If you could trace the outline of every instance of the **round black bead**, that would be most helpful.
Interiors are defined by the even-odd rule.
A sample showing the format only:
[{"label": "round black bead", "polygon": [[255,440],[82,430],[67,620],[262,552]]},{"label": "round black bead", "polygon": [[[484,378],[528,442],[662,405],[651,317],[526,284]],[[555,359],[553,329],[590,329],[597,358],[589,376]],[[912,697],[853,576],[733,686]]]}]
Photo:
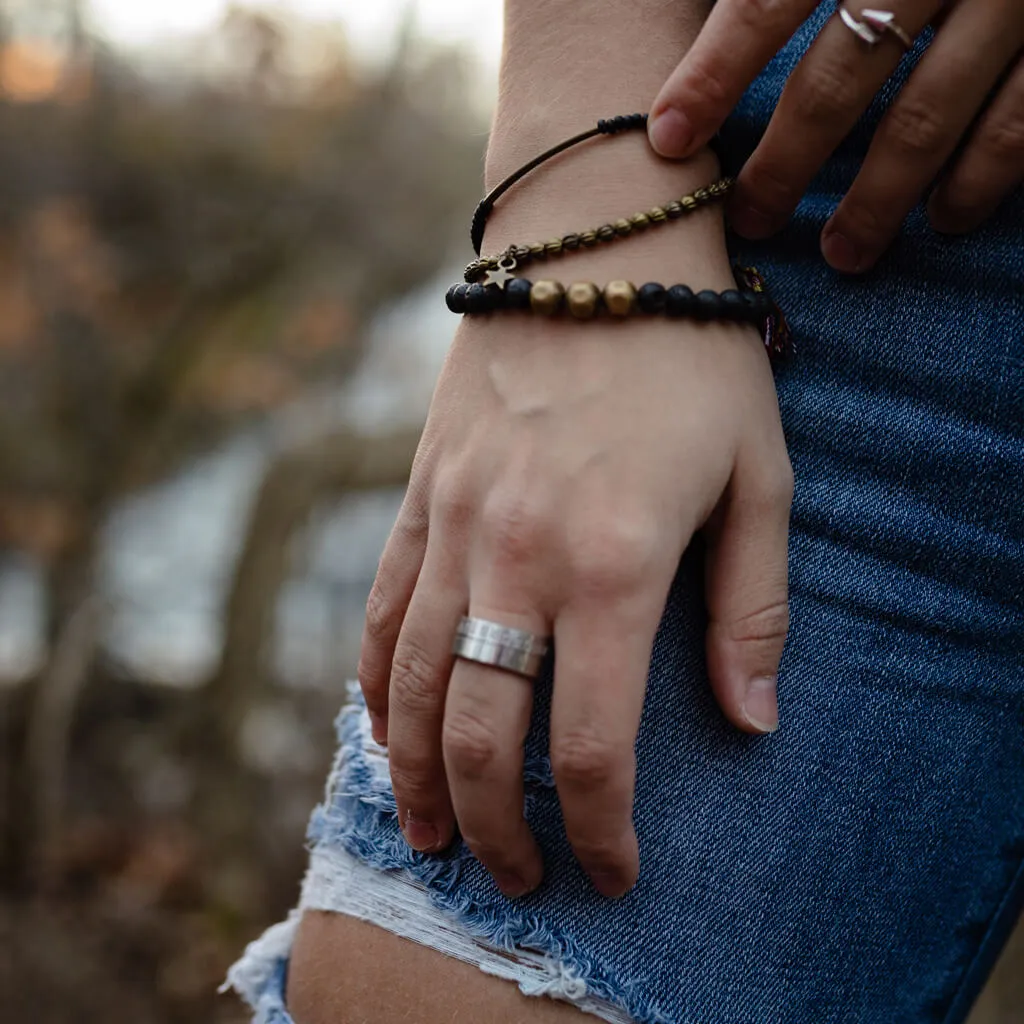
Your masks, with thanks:
[{"label": "round black bead", "polygon": [[746,319],[746,306],[739,291],[732,289],[721,292],[719,296],[721,311],[720,316],[731,321],[741,322]]},{"label": "round black bead", "polygon": [[694,297],[694,306],[693,315],[700,320],[711,320],[719,318],[721,314],[721,304],[719,294],[711,290],[703,290]]},{"label": "round black bead", "polygon": [[642,285],[637,292],[637,305],[642,312],[649,314],[661,313],[665,308],[667,290],[659,283],[650,282]]},{"label": "round black bead", "polygon": [[456,284],[449,288],[446,294],[446,305],[451,312],[459,314],[466,312],[466,303],[465,296],[469,286],[464,283]]},{"label": "round black bead", "polygon": [[757,323],[764,317],[760,307],[758,293],[748,290],[740,291],[740,297],[745,313],[745,318],[748,322]]},{"label": "round black bead", "polygon": [[466,312],[472,314],[482,313],[490,311],[493,307],[492,297],[485,286],[479,282],[469,286],[465,294]]},{"label": "round black bead", "polygon": [[504,306],[509,309],[528,309],[530,305],[530,293],[533,282],[522,278],[515,278],[506,282],[504,290]]},{"label": "round black bead", "polygon": [[668,316],[673,317],[683,317],[693,315],[695,297],[692,289],[685,285],[677,284],[670,287],[666,294],[665,309]]}]

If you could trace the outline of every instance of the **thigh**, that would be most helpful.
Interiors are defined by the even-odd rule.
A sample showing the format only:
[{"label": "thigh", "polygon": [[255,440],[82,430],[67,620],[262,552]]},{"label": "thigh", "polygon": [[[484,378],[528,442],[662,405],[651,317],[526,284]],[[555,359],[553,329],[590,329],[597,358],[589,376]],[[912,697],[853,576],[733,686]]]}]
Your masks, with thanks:
[{"label": "thigh", "polygon": [[572,1005],[547,998],[527,998],[513,983],[481,973],[479,969],[366,922],[341,914],[306,910],[298,929],[288,972],[288,1010],[296,1024],[461,1024],[472,1021],[486,1021],[490,1024],[570,1024],[581,1021],[583,1014]]}]

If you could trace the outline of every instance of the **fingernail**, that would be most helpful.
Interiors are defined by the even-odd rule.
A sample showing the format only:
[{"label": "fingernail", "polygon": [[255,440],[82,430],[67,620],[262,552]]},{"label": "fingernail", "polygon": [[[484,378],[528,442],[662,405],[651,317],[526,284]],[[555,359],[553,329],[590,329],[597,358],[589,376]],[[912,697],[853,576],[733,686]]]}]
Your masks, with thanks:
[{"label": "fingernail", "polygon": [[762,733],[771,733],[777,731],[779,723],[777,700],[777,682],[775,677],[763,677],[752,680],[748,686],[746,697],[742,706],[743,717],[753,727]]},{"label": "fingernail", "polygon": [[632,886],[624,882],[622,875],[618,872],[605,870],[595,870],[590,872],[590,877],[594,885],[602,895],[614,899],[620,898],[626,894]]},{"label": "fingernail", "polygon": [[428,822],[417,820],[410,813],[406,818],[403,828],[403,833],[409,845],[419,852],[429,852],[435,850],[439,844],[439,835],[435,826]]},{"label": "fingernail", "polygon": [[777,217],[748,202],[741,202],[733,205],[730,211],[729,219],[732,227],[738,234],[751,239],[758,239],[765,238],[775,233],[779,226]]},{"label": "fingernail", "polygon": [[860,250],[850,239],[838,232],[832,232],[824,235],[821,245],[822,252],[828,264],[838,271],[845,273],[859,273],[864,266],[864,258]]},{"label": "fingernail", "polygon": [[383,746],[387,746],[387,725],[385,720],[381,717],[371,712],[368,712],[371,726],[371,736],[378,745]]},{"label": "fingernail", "polygon": [[524,879],[515,872],[494,872],[493,876],[499,888],[508,899],[517,899],[527,894],[531,889]]},{"label": "fingernail", "polygon": [[676,108],[668,107],[652,119],[648,127],[649,140],[656,152],[665,157],[680,157],[685,155],[693,137],[693,129],[688,118]]}]

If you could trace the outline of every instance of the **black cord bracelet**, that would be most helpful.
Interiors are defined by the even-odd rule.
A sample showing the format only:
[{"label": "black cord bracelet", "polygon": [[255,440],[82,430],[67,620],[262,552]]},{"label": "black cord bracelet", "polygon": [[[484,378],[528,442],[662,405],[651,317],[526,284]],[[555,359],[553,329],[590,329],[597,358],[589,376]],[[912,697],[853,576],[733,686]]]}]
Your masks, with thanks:
[{"label": "black cord bracelet", "polygon": [[576,282],[566,287],[559,282],[548,280],[533,282],[523,278],[513,278],[502,286],[459,283],[448,289],[445,302],[452,312],[460,314],[483,314],[502,311],[527,311],[547,317],[566,312],[577,319],[586,321],[605,312],[615,319],[635,315],[660,315],[704,321],[720,320],[758,325],[767,351],[773,360],[792,355],[792,336],[784,317],[766,289],[763,277],[755,268],[735,266],[734,271],[741,288],[719,293],[711,290],[696,292],[684,284],[666,286],[653,282],[637,287],[626,281],[612,281],[602,289],[591,282]]},{"label": "black cord bracelet", "polygon": [[647,127],[648,114],[637,113],[599,120],[595,127],[574,136],[556,145],[534,158],[504,179],[480,201],[473,216],[471,227],[471,239],[474,251],[479,256],[481,252],[483,237],[487,220],[496,202],[509,188],[543,163],[573,146],[600,135],[610,135]]}]

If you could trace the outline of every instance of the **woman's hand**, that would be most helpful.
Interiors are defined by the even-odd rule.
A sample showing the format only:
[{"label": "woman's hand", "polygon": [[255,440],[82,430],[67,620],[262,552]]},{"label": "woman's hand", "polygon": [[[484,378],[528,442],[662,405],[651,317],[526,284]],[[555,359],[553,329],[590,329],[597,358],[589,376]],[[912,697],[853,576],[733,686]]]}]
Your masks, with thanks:
[{"label": "woman's hand", "polygon": [[[880,125],[858,177],[824,229],[821,244],[827,262],[842,272],[869,270],[896,235],[904,219],[934,181],[940,180],[927,205],[933,227],[942,232],[965,232],[979,226],[1024,179],[1024,4],[1019,0],[960,0],[952,6],[939,0],[886,0],[877,4],[850,0],[847,11],[858,21],[864,8],[886,8],[912,38],[944,12],[934,39]],[[852,128],[897,66],[904,49],[893,32],[883,30],[873,47],[858,38],[836,15],[828,23],[790,78],[766,134],[740,176],[730,215],[736,231],[752,238],[768,237],[783,226],[817,171]],[[743,92],[817,5],[818,0],[718,0],[697,40],[661,90],[652,108],[650,136],[655,149],[667,156],[686,156],[708,141],[738,102]],[[965,148],[949,163],[962,140]]]},{"label": "woman's hand", "polygon": [[[451,656],[452,641],[461,616],[467,613],[556,638],[550,755],[569,840],[597,888],[607,896],[622,896],[638,877],[638,851],[632,824],[634,752],[653,640],[680,557],[697,529],[707,537],[708,671],[724,715],[746,732],[769,732],[777,726],[775,677],[787,627],[787,534],[792,481],[769,364],[757,333],[746,327],[650,319],[580,324],[513,314],[464,319],[438,385],[404,505],[384,553],[369,603],[359,674],[378,742],[387,742],[400,822],[411,846],[435,852],[451,842],[454,826],[510,898],[534,889],[542,879],[541,855],[523,817],[523,745],[534,700],[530,680]],[[701,286],[730,288],[728,270]],[[725,267],[723,250],[704,264]]]}]

